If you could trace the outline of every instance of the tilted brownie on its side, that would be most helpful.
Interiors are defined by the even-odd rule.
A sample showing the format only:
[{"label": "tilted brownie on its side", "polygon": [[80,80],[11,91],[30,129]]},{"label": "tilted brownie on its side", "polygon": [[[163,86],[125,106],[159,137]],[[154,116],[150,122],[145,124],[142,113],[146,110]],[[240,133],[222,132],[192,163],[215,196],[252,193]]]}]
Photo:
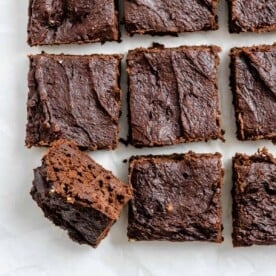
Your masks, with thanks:
[{"label": "tilted brownie on its side", "polygon": [[132,196],[132,191],[129,185],[125,184],[115,177],[108,171],[96,163],[86,154],[78,150],[77,146],[73,145],[72,143],[61,140],[54,143],[43,158],[42,162],[42,166],[34,170],[35,177],[33,183],[31,194],[33,198],[42,209],[46,217],[50,219],[53,223],[68,231],[69,236],[74,240],[82,244],[88,244],[95,248],[108,233],[111,227],[118,218],[123,208]]},{"label": "tilted brownie on its side", "polygon": [[176,48],[165,48],[161,45],[154,44],[153,48],[146,49],[140,48],[129,51],[127,62],[127,68],[129,80],[129,122],[130,128],[129,139],[132,144],[138,147],[147,146],[157,146],[170,145],[185,142],[201,141],[222,138],[222,132],[220,126],[220,117],[218,93],[217,80],[219,59],[218,54],[221,48],[214,46],[184,46]]},{"label": "tilted brownie on its side", "polygon": [[276,138],[276,44],[272,45],[263,45],[250,47],[234,48],[231,51],[231,83],[234,100],[237,126],[237,135],[240,140],[249,140],[270,139],[275,142]]},{"label": "tilted brownie on its side", "polygon": [[121,110],[121,91],[119,86],[120,70],[120,63],[122,56],[118,55],[97,55],[83,56],[38,54],[30,56],[29,87],[29,92],[27,105],[28,117],[28,121],[26,131],[26,144],[28,147],[35,146],[49,146],[54,140],[63,139],[72,140],[80,147],[92,150],[101,149],[113,149],[117,147],[118,141],[118,123]]},{"label": "tilted brownie on its side", "polygon": [[231,33],[250,32],[261,32],[276,31],[276,1],[274,0],[228,0],[229,10],[229,28]]},{"label": "tilted brownie on its side", "polygon": [[137,34],[150,34],[154,35],[165,34],[175,34],[185,32],[190,32],[206,30],[218,30],[218,18],[217,14],[218,8],[218,1],[216,0],[205,1],[189,0],[167,0],[163,1],[157,0],[153,1],[143,0],[126,0],[124,10],[125,26],[127,31],[130,35]]},{"label": "tilted brownie on its side", "polygon": [[220,154],[198,154],[191,152],[185,154],[177,154],[165,156],[142,156],[132,157],[130,161],[130,166],[129,179],[132,186],[134,195],[129,205],[129,215],[128,236],[130,240],[156,240],[179,241],[207,241],[219,243],[223,241],[222,233],[221,208],[221,192],[223,177],[223,173]]},{"label": "tilted brownie on its side", "polygon": [[118,41],[120,38],[120,34],[118,24],[118,12],[116,9],[116,4],[114,0],[83,0],[79,1],[71,0],[57,0],[53,1],[37,0],[30,0],[29,5],[28,44],[32,46],[41,45],[65,44],[80,43],[78,44],[93,42]]},{"label": "tilted brownie on its side", "polygon": [[232,191],[233,199],[233,245],[236,247],[240,246],[265,245],[276,244],[276,158],[269,154],[267,150],[264,149],[251,156],[243,154],[237,153],[233,160],[233,187]]}]

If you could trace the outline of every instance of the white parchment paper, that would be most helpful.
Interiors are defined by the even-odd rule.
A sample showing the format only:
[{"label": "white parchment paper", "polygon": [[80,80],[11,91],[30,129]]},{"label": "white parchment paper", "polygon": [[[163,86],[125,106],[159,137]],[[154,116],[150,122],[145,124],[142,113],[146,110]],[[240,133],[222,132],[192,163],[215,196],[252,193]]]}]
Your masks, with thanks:
[{"label": "white parchment paper", "polygon": [[[26,44],[26,32],[28,0],[0,0],[0,177],[1,181],[0,194],[0,275],[35,275],[90,275],[101,276],[105,275],[138,276],[173,276],[182,275],[243,276],[276,275],[276,246],[257,247],[233,249],[231,242],[231,174],[231,158],[237,152],[253,153],[260,147],[266,146],[272,153],[276,155],[276,148],[269,141],[241,142],[236,139],[234,115],[231,92],[229,86],[229,59],[228,54],[231,47],[266,43],[271,45],[276,39],[275,33],[255,34],[229,34],[227,26],[228,15],[225,0],[220,0],[219,19],[220,31],[184,34],[177,37],[159,37],[143,36],[127,37],[123,31],[122,43],[91,44],[78,46],[41,47],[31,48]],[[45,149],[35,149],[27,150],[24,146],[26,115],[27,81],[28,63],[27,55],[41,52],[43,50],[50,53],[86,54],[97,53],[125,53],[129,50],[140,46],[149,47],[154,42],[162,43],[169,47],[184,45],[217,44],[224,50],[220,53],[221,61],[219,72],[219,86],[223,127],[226,131],[226,142],[214,141],[206,143],[192,143],[169,147],[149,149],[136,149],[130,146],[126,148],[122,144],[117,150],[110,152],[100,151],[90,153],[93,158],[123,180],[127,181],[127,164],[122,163],[122,160],[134,154],[166,154],[191,150],[198,152],[222,152],[225,177],[223,191],[223,217],[225,241],[220,245],[205,243],[140,242],[128,243],[126,235],[127,220],[126,211],[97,250],[74,243],[69,239],[65,231],[59,229],[43,217],[42,212],[32,200],[29,194],[33,177],[32,169],[38,166]],[[126,75],[122,75],[122,88],[124,92],[124,106],[120,126],[120,137],[126,138],[127,134],[126,107]]]}]

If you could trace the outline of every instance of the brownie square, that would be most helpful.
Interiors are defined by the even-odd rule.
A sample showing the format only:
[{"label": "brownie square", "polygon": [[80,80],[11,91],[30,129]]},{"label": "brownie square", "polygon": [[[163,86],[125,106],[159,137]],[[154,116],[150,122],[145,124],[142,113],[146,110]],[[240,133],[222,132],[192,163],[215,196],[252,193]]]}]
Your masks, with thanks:
[{"label": "brownie square", "polygon": [[267,151],[267,149],[264,149],[251,156],[244,154],[237,153],[233,159],[233,187],[232,191],[233,199],[233,232],[232,236],[233,240],[233,245],[236,247],[240,246],[265,245],[276,244],[276,158]]},{"label": "brownie square", "polygon": [[217,0],[200,1],[194,0],[171,0],[163,1],[157,0],[153,1],[143,0],[126,0],[125,3],[124,13],[126,30],[130,35],[137,34],[153,34],[151,35],[170,34],[174,35],[178,33],[187,32],[214,30],[218,30],[218,18],[217,14],[218,4]]},{"label": "brownie square", "polygon": [[32,197],[43,211],[45,216],[49,219],[56,225],[68,231],[69,236],[74,240],[82,244],[87,244],[96,247],[100,242],[108,233],[111,227],[119,217],[123,208],[132,196],[132,191],[129,185],[125,184],[95,162],[86,154],[78,150],[77,146],[69,142],[60,140],[55,142],[43,158],[41,166],[34,170],[34,176],[33,186],[31,192]]},{"label": "brownie square", "polygon": [[219,59],[218,54],[219,48],[215,46],[183,46],[176,48],[165,48],[161,45],[156,45],[152,48],[147,49],[141,48],[129,51],[127,62],[127,68],[129,79],[129,119],[130,129],[129,138],[131,143],[137,147],[146,146],[157,146],[170,145],[180,143],[222,138],[222,134],[220,126],[220,117],[218,93],[217,78]]},{"label": "brownie square", "polygon": [[263,45],[251,47],[235,48],[231,49],[231,83],[234,101],[233,99],[236,114],[237,132],[238,140],[249,140],[270,139],[275,142],[276,136],[276,76],[275,72],[276,58],[276,44],[271,46],[267,45]]},{"label": "brownie square", "polygon": [[79,147],[92,150],[101,149],[113,149],[117,146],[118,140],[118,124],[121,108],[121,91],[119,86],[120,70],[120,63],[122,56],[118,55],[102,55],[80,56],[39,54],[30,56],[29,87],[29,92],[27,105],[28,119],[26,134],[26,144],[28,147],[35,146],[49,146],[54,140],[63,139],[73,140]]},{"label": "brownie square", "polygon": [[129,179],[132,186],[134,195],[129,205],[129,216],[128,235],[129,239],[138,241],[145,240],[190,241],[207,241],[219,243],[223,241],[222,232],[221,211],[221,191],[223,176],[223,172],[221,166],[221,156],[219,153],[213,154],[197,154],[190,152],[186,154],[177,154],[165,156],[142,156],[132,157],[130,161],[130,166]]},{"label": "brownie square", "polygon": [[261,32],[276,31],[276,0],[228,0],[229,8],[229,28],[231,33],[250,32]]},{"label": "brownie square", "polygon": [[120,35],[118,25],[118,13],[116,9],[116,5],[114,0],[83,0],[79,1],[71,0],[57,0],[53,1],[37,0],[30,0],[29,5],[28,39],[29,46],[43,45],[64,44],[78,43],[80,44],[94,42],[117,41],[120,39]]}]

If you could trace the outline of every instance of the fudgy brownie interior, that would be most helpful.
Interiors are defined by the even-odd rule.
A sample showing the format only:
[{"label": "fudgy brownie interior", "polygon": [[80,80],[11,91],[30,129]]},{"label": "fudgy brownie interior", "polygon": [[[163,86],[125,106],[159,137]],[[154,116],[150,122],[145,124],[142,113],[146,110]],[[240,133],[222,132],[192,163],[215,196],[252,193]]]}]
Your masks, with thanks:
[{"label": "fudgy brownie interior", "polygon": [[35,169],[35,176],[31,193],[32,197],[42,209],[46,217],[52,221],[57,225],[68,231],[70,237],[80,243],[85,243],[90,245],[96,247],[99,243],[107,234],[113,223],[118,219],[121,212],[126,203],[130,200],[132,193],[130,186],[122,182],[94,161],[86,154],[80,151],[75,145],[70,142],[60,140],[51,147],[43,158],[41,167]]}]

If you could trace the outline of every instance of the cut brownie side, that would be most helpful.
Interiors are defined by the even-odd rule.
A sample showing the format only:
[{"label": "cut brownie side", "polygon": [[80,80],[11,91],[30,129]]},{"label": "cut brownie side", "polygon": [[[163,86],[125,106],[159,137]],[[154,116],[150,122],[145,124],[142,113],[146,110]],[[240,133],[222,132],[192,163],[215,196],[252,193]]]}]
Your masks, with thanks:
[{"label": "cut brownie side", "polygon": [[80,43],[78,44],[93,42],[118,41],[120,38],[118,23],[118,14],[114,0],[84,0],[80,1],[68,0],[57,0],[53,1],[37,0],[30,0],[29,7],[28,40],[29,45],[33,46],[40,45],[66,44],[75,43]]},{"label": "cut brownie side", "polygon": [[163,48],[162,45],[154,45],[154,47],[147,49],[141,48],[130,51],[127,58],[129,82],[129,118],[130,132],[129,139],[132,144],[139,147],[144,146],[159,146],[177,144],[177,143],[198,141],[221,138],[220,117],[218,93],[217,80],[217,73],[219,61],[218,52],[220,48],[213,46],[184,46],[177,48]]},{"label": "cut brownie side", "polygon": [[107,234],[110,228],[118,218],[125,204],[130,200],[132,193],[130,186],[125,184],[115,177],[108,171],[96,163],[86,154],[78,150],[77,146],[62,140],[55,143],[49,150],[43,158],[41,167],[35,169],[35,176],[31,193],[32,197],[42,209],[46,217],[50,219],[55,224],[68,231],[70,237],[74,240],[80,243],[84,243],[96,247],[99,243]]},{"label": "cut brownie side", "polygon": [[178,154],[166,156],[142,156],[132,157],[130,161],[130,166],[129,179],[134,191],[134,196],[129,205],[129,216],[128,235],[129,239],[138,241],[145,240],[191,241],[201,241],[222,242],[221,201],[221,191],[223,176],[223,172],[221,166],[221,155],[217,153],[215,154],[197,154],[190,152],[186,154]]},{"label": "cut brownie side", "polygon": [[231,83],[234,99],[237,127],[237,135],[240,140],[247,140],[270,139],[275,142],[276,136],[276,73],[275,69],[276,63],[276,44],[271,46],[267,45],[263,45],[251,47],[237,48],[233,48],[231,51]]},{"label": "cut brownie side", "polygon": [[162,1],[158,0],[153,1],[141,0],[126,0],[124,9],[125,25],[127,31],[130,35],[137,34],[146,34],[146,33],[154,35],[163,34],[175,34],[183,32],[190,32],[206,30],[214,30],[218,29],[218,21],[217,14],[218,0],[213,0],[207,1],[203,0],[199,1],[195,0],[170,0]]},{"label": "cut brownie side", "polygon": [[237,153],[233,160],[233,188],[232,192],[233,198],[233,246],[240,246],[263,245],[276,244],[276,158],[269,154],[267,150],[264,149],[252,156]]},{"label": "cut brownie side", "polygon": [[118,124],[121,108],[121,91],[119,86],[120,70],[120,61],[123,56],[117,55],[101,55],[81,56],[55,55],[42,54],[38,55],[30,56],[29,87],[29,92],[27,105],[28,117],[28,121],[26,131],[26,144],[28,147],[35,146],[49,146],[54,140],[61,139],[66,139],[74,141],[80,147],[92,150],[101,149],[113,149],[117,147],[118,141]]},{"label": "cut brownie side", "polygon": [[229,8],[229,28],[231,33],[250,32],[261,32],[276,31],[276,0],[228,0]]}]

